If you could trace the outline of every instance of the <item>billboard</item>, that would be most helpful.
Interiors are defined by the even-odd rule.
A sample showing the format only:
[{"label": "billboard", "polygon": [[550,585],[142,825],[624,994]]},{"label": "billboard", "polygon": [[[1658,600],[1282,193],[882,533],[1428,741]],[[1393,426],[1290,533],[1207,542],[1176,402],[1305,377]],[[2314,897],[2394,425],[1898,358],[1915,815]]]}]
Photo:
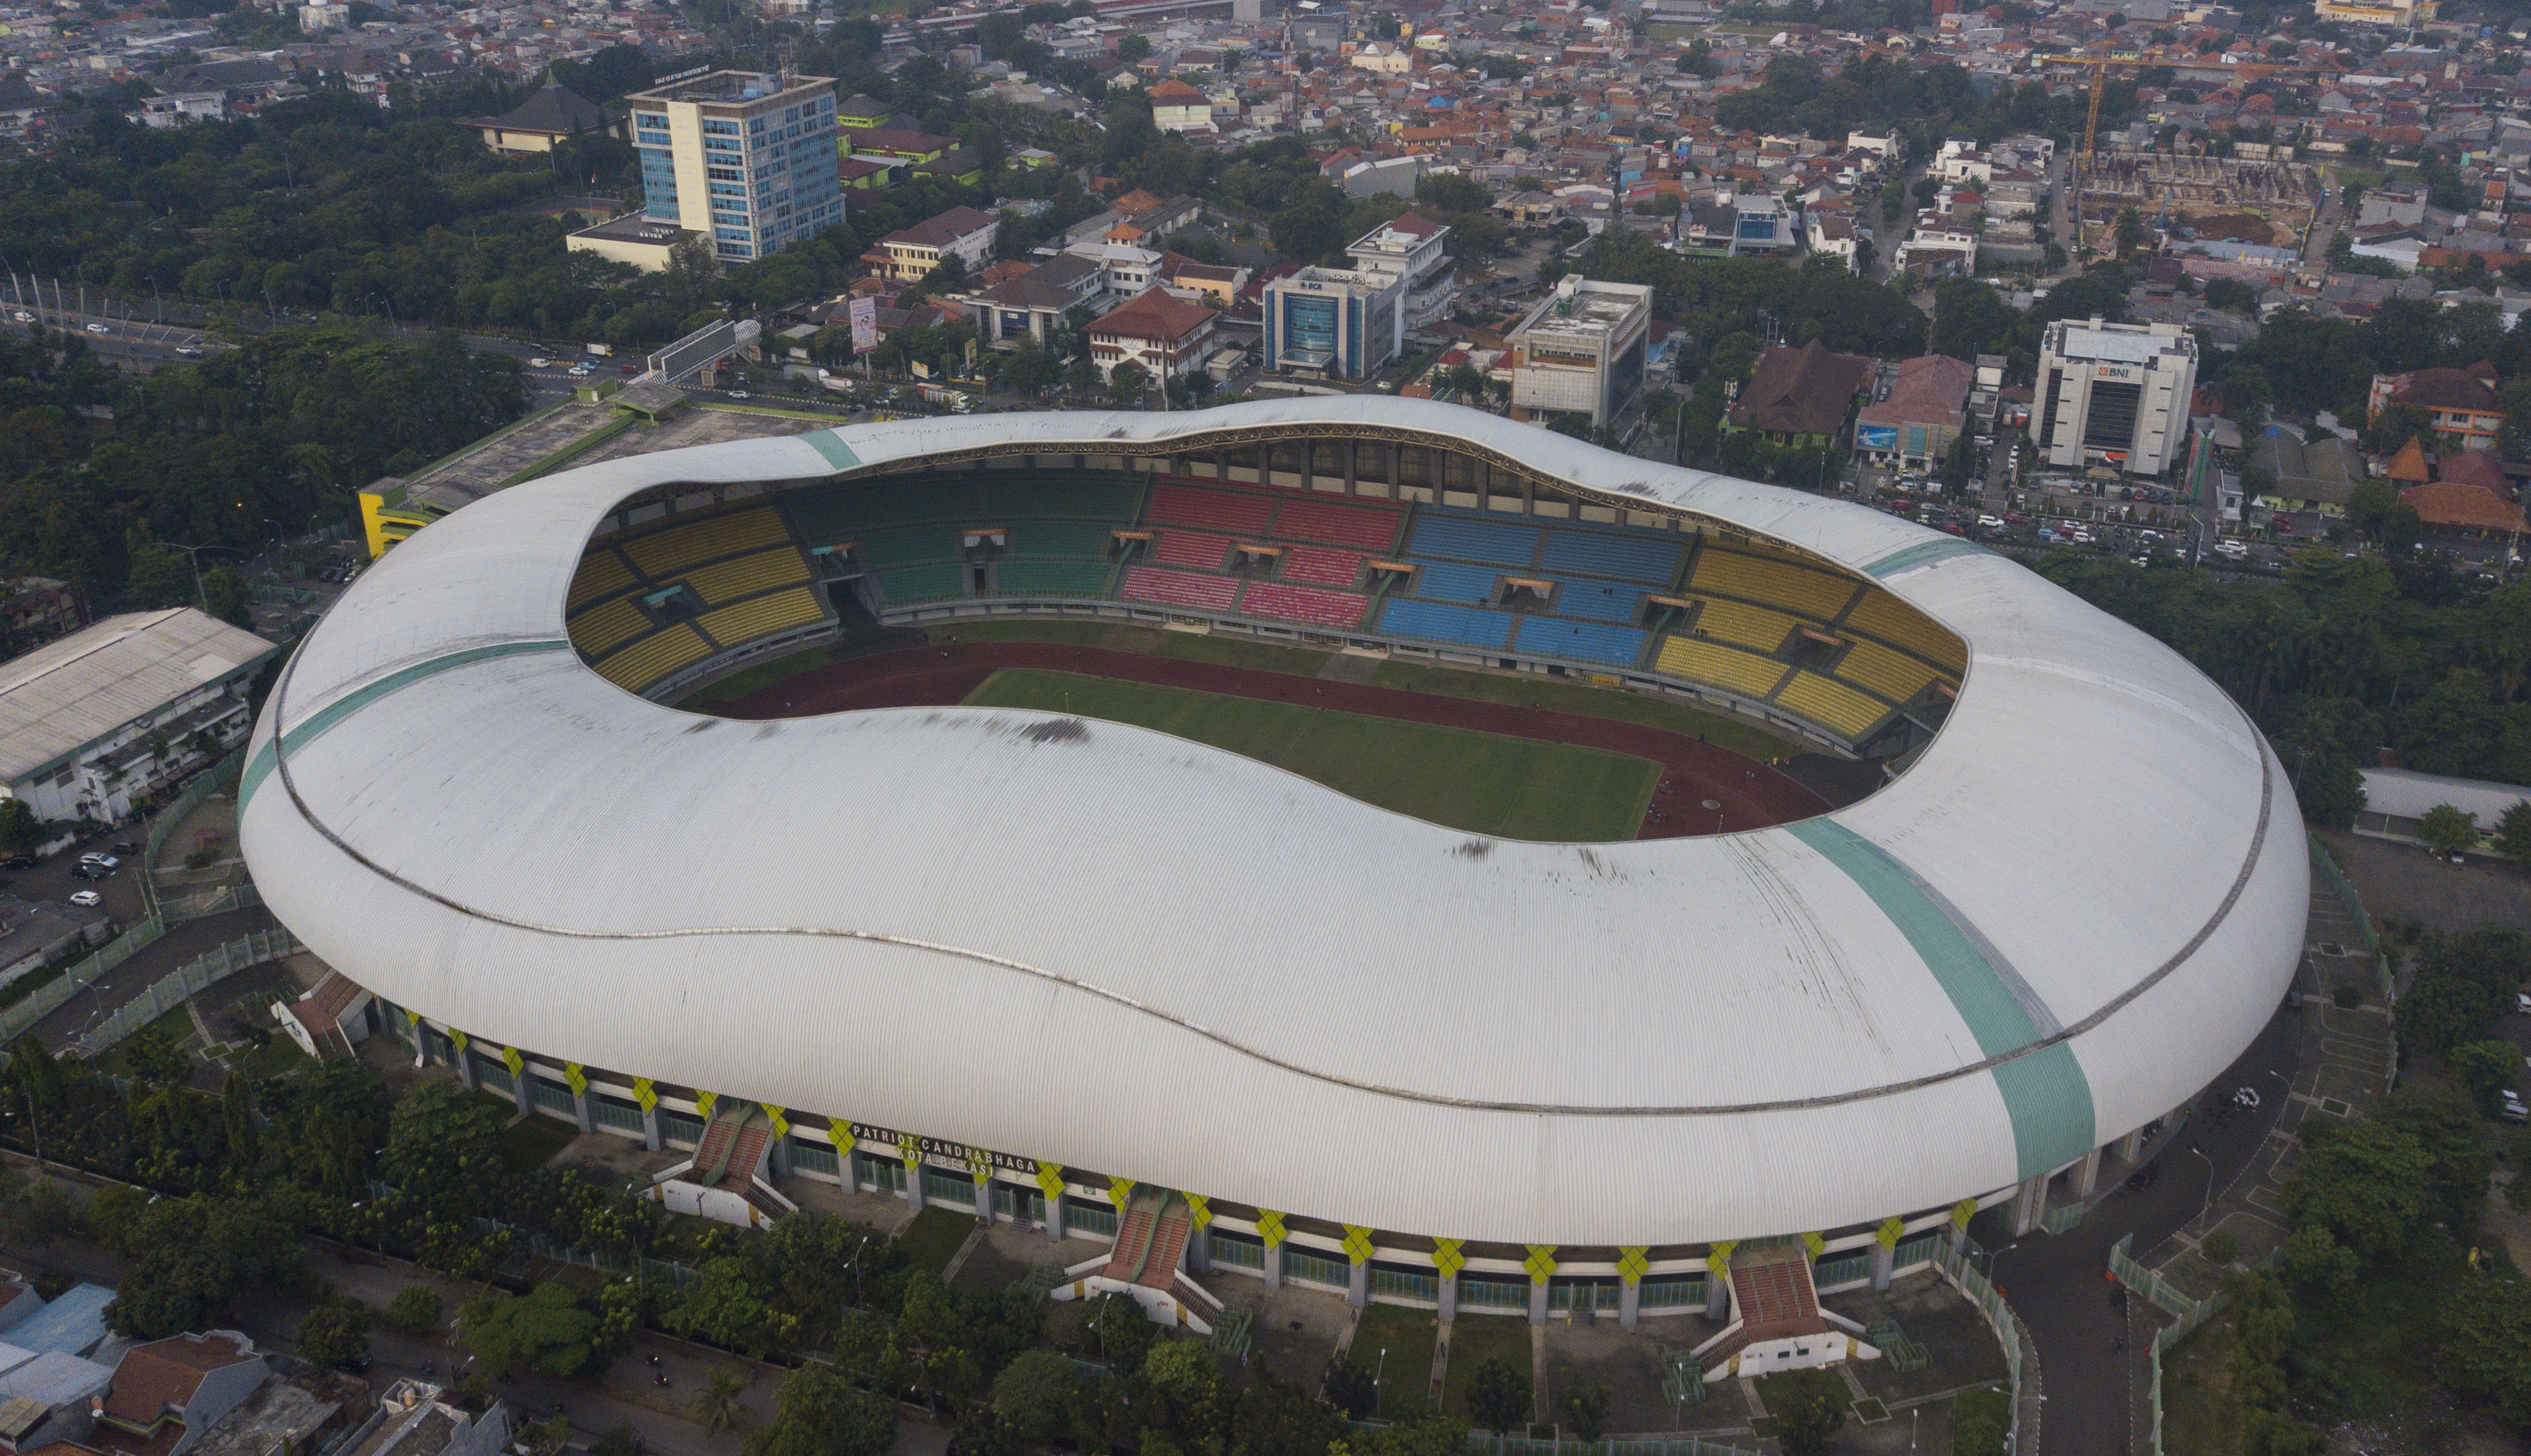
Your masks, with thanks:
[{"label": "billboard", "polygon": [[1898,427],[1894,425],[1857,425],[1857,443],[1859,448],[1870,450],[1891,451],[1897,448]]},{"label": "billboard", "polygon": [[874,298],[867,296],[851,301],[848,313],[855,355],[867,354],[876,349],[878,341],[875,316],[876,305]]}]

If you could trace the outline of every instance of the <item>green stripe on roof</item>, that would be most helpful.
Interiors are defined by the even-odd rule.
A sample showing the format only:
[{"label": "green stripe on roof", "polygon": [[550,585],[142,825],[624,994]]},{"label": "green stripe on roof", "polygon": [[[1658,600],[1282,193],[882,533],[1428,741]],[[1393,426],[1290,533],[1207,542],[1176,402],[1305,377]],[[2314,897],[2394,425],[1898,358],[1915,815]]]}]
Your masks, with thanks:
[{"label": "green stripe on roof", "polygon": [[1944,536],[1902,548],[1866,566],[1866,574],[1878,580],[1884,580],[1898,573],[1956,555],[1984,552],[1985,548],[1962,538]]},{"label": "green stripe on roof", "polygon": [[832,469],[839,471],[855,468],[863,462],[840,438],[837,429],[829,428],[806,433],[797,437],[816,450]]},{"label": "green stripe on roof", "polygon": [[[490,658],[534,652],[568,650],[571,644],[565,640],[535,640],[509,642],[469,648],[428,659],[381,677],[325,705],[287,733],[287,747],[295,754],[336,724],[380,698],[442,671]],[[238,801],[241,813],[275,763],[275,740],[268,739],[258,748],[242,774]]]},{"label": "green stripe on roof", "polygon": [[[1793,835],[1845,872],[1874,902],[1908,940],[1989,1058],[2008,1055],[2043,1039],[2043,1034],[2015,986],[2016,978],[1990,958],[1971,928],[1961,924],[1901,862],[1883,848],[1825,815],[1786,826]],[[2069,1045],[2060,1043],[1997,1066],[1994,1075],[2013,1126],[2021,1178],[2031,1178],[2087,1153],[2093,1145],[2095,1115],[2087,1081]]]}]

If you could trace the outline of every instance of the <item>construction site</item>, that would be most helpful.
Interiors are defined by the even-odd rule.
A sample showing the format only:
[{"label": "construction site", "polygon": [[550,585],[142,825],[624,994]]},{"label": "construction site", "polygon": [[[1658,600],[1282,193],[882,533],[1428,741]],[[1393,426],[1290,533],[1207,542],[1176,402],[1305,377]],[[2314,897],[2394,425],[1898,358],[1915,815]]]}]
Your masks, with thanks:
[{"label": "construction site", "polygon": [[2295,161],[2227,159],[2164,152],[2115,150],[2075,162],[2075,201],[2082,243],[2099,252],[2114,251],[2114,222],[2122,210],[2135,208],[2148,225],[2183,241],[2193,238],[2298,249],[2325,195],[2328,180],[2319,166]]}]

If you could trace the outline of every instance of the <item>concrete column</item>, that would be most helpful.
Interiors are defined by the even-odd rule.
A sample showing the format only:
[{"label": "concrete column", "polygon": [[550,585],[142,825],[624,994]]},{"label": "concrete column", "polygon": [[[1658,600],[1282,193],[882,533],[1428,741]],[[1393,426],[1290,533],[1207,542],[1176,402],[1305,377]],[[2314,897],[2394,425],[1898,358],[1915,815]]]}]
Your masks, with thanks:
[{"label": "concrete column", "polygon": [[[1489,463],[1480,460],[1472,462],[1473,485],[1479,511],[1490,511],[1490,473]],[[1441,456],[1445,470],[1447,457]]]},{"label": "concrete column", "polygon": [[2074,1194],[2078,1200],[2087,1201],[2092,1198],[2097,1188],[2104,1152],[2102,1148],[2094,1147],[2076,1169],[2073,1176]]},{"label": "concrete column", "polygon": [[2023,1182],[2017,1190],[2013,1201],[2010,1221],[2011,1233],[2017,1238],[2028,1234],[2039,1227],[2045,1213],[2049,1175],[2041,1174]]},{"label": "concrete column", "polygon": [[1347,1297],[1349,1305],[1357,1309],[1366,1307],[1370,1301],[1370,1271],[1368,1260],[1352,1262],[1349,1272],[1349,1280]]},{"label": "concrete column", "polygon": [[592,1133],[594,1129],[590,1093],[585,1089],[574,1094],[575,1115],[579,1131],[585,1135]]},{"label": "concrete column", "polygon": [[1548,1311],[1548,1280],[1532,1277],[1530,1284],[1528,1311],[1529,1321],[1533,1326],[1546,1324]]},{"label": "concrete column", "polygon": [[521,1114],[532,1114],[535,1111],[532,1091],[533,1073],[523,1061],[519,1069],[512,1074],[514,1102]]},{"label": "concrete column", "polygon": [[792,1174],[792,1136],[787,1130],[771,1142],[769,1161],[769,1171],[775,1179],[788,1179]]},{"label": "concrete column", "polygon": [[1949,1251],[1955,1259],[1964,1255],[1968,1238],[1967,1225],[1955,1222],[1951,1225],[1949,1239]]},{"label": "concrete column", "polygon": [[1059,1243],[1065,1238],[1066,1218],[1065,1196],[1059,1193],[1045,1198],[1044,1230],[1050,1241]]},{"label": "concrete column", "polygon": [[477,1090],[478,1085],[471,1046],[457,1046],[452,1038],[451,1053],[461,1085],[471,1091]]},{"label": "concrete column", "polygon": [[1389,489],[1389,499],[1399,499],[1399,492],[1402,486],[1401,448],[1393,442],[1384,445],[1386,478]]},{"label": "concrete column", "polygon": [[1344,494],[1349,497],[1358,494],[1357,468],[1358,444],[1348,439],[1342,447],[1344,489]]},{"label": "concrete column", "polygon": [[1621,1326],[1632,1327],[1640,1321],[1641,1283],[1639,1279],[1627,1279],[1621,1285],[1621,1297],[1619,1309],[1619,1319]]},{"label": "concrete column", "polygon": [[1438,1281],[1438,1305],[1437,1319],[1445,1324],[1455,1318],[1459,1278],[1456,1271],[1440,1275]]},{"label": "concrete column", "polygon": [[1279,1243],[1264,1247],[1261,1271],[1265,1282],[1269,1288],[1280,1288],[1283,1281],[1283,1246]]},{"label": "concrete column", "polygon": [[995,1188],[991,1172],[986,1168],[976,1173],[974,1178],[975,1188],[976,1210],[979,1221],[988,1225],[996,1221],[995,1201]]},{"label": "concrete column", "polygon": [[[663,1145],[661,1129],[656,1103],[643,1110],[644,1139],[647,1149],[652,1151],[662,1150]],[[849,1179],[849,1167],[845,1173]]]},{"label": "concrete column", "polygon": [[1296,447],[1300,453],[1300,468],[1301,487],[1306,491],[1315,491],[1316,462],[1316,441],[1304,439]]},{"label": "concrete column", "polygon": [[1706,1313],[1709,1318],[1718,1321],[1727,1320],[1730,1307],[1729,1272],[1726,1260],[1718,1267],[1710,1259],[1707,1276],[1708,1285]]},{"label": "concrete column", "polygon": [[1183,1252],[1184,1265],[1189,1272],[1199,1274],[1209,1272],[1210,1267],[1209,1224],[1193,1226]]},{"label": "concrete column", "polygon": [[1877,1240],[1873,1245],[1870,1270],[1872,1288],[1877,1292],[1885,1292],[1890,1285],[1894,1263],[1894,1247],[1883,1247]]},{"label": "concrete column", "polygon": [[2143,1129],[2139,1128],[2121,1137],[2116,1144],[2117,1154],[2122,1162],[2131,1166],[2141,1153],[2144,1141]]}]

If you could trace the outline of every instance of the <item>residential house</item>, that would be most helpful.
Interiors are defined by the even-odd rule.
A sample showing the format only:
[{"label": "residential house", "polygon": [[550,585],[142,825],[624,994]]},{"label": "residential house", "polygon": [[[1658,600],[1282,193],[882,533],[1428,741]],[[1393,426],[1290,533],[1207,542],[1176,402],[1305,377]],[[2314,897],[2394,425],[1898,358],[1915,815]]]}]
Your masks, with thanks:
[{"label": "residential house", "polygon": [[1876,369],[1870,358],[1832,353],[1815,338],[1799,348],[1770,348],[1761,358],[1749,382],[1726,413],[1724,432],[1758,431],[1774,444],[1815,448],[1830,447],[1842,438],[1858,400],[1870,386]]},{"label": "residential house", "polygon": [[954,255],[968,271],[981,270],[989,258],[998,230],[999,215],[962,205],[881,239],[873,252],[864,254],[886,280],[901,283],[919,282],[946,259]]},{"label": "residential house", "polygon": [[1097,311],[1105,304],[1104,276],[1097,261],[1075,254],[1065,254],[969,296],[985,339],[997,347],[1014,347],[1024,336],[1044,345],[1070,308],[1078,307]]},{"label": "residential house", "polygon": [[467,122],[465,126],[479,133],[488,148],[510,154],[539,154],[549,152],[562,143],[583,137],[626,138],[627,108],[600,106],[550,80],[518,107],[502,116]]},{"label": "residential house", "polygon": [[1899,362],[1885,398],[1864,407],[1857,417],[1855,445],[1877,463],[1931,470],[1940,464],[1967,424],[1967,399],[1976,374],[1973,364],[1942,355],[1928,355]]},{"label": "residential house", "polygon": [[1150,87],[1147,92],[1152,104],[1153,124],[1163,132],[1210,134],[1215,130],[1210,102],[1204,92],[1183,82],[1169,79]]},{"label": "residential house", "polygon": [[182,1456],[218,1421],[245,1401],[272,1372],[248,1336],[229,1330],[202,1334],[184,1334],[139,1345],[126,1352],[101,1402],[93,1437],[102,1448],[135,1456]]},{"label": "residential house", "polygon": [[1166,290],[1155,287],[1098,318],[1090,328],[1091,356],[1104,377],[1122,364],[1136,364],[1158,384],[1201,371],[1218,345],[1213,310],[1170,296]]},{"label": "residential house", "polygon": [[2435,367],[2405,373],[2374,375],[2367,402],[2368,417],[2393,405],[2413,405],[2425,410],[2438,436],[2468,449],[2492,448],[2505,417],[2499,406],[2497,380],[2493,366],[2483,362],[2468,368]]}]

